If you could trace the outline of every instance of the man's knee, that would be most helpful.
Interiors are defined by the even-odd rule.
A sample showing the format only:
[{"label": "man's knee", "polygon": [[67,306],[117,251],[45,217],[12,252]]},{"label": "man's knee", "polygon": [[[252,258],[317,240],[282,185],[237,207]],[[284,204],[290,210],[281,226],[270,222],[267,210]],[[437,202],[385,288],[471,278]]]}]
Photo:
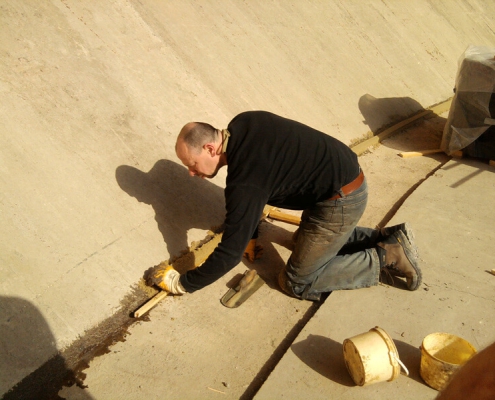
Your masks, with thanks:
[{"label": "man's knee", "polygon": [[293,297],[304,300],[319,301],[321,297],[321,293],[310,293],[311,284],[304,284],[298,283],[293,281],[287,273],[286,267],[280,271],[278,277],[278,281],[279,285],[283,291],[290,296]]},{"label": "man's knee", "polygon": [[285,293],[292,297],[295,297],[301,299],[300,295],[296,294],[294,290],[294,284],[287,274],[286,269],[287,268],[283,268],[280,272],[278,276],[278,283],[280,287],[283,291]]}]

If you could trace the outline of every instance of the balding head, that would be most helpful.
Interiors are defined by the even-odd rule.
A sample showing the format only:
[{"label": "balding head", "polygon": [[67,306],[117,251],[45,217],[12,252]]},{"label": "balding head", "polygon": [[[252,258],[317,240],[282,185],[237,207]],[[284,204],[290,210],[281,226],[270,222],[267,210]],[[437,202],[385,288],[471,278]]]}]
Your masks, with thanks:
[{"label": "balding head", "polygon": [[222,136],[221,131],[217,130],[212,126],[208,124],[199,122],[190,122],[183,127],[178,135],[175,149],[178,157],[188,169],[191,176],[198,176],[202,178],[211,178],[215,176],[220,168],[226,164],[226,155],[221,153],[222,143]]},{"label": "balding head", "polygon": [[207,143],[214,143],[218,140],[218,136],[217,131],[214,127],[209,124],[201,122],[190,122],[185,125],[181,130],[179,134],[177,140],[176,149],[177,151],[177,144],[181,141],[190,149],[196,151],[196,152],[201,151],[202,147]]}]

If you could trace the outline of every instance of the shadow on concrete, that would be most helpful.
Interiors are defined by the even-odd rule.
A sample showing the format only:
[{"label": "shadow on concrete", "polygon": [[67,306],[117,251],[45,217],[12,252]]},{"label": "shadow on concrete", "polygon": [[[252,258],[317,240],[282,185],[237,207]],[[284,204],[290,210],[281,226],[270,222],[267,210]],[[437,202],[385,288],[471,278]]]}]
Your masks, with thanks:
[{"label": "shadow on concrete", "polygon": [[413,99],[408,97],[386,98],[376,98],[369,94],[365,94],[359,99],[358,104],[360,111],[364,118],[363,123],[369,126],[370,130],[375,134],[379,133],[380,130],[393,124],[397,123],[418,112],[424,110],[420,103]]},{"label": "shadow on concrete", "polygon": [[168,253],[172,258],[188,248],[187,231],[192,228],[208,230],[217,227],[223,223],[225,213],[223,189],[206,180],[189,176],[186,168],[170,160],[158,160],[150,171],[144,172],[134,167],[125,165],[119,166],[116,170],[116,179],[122,190],[139,201],[152,206],[155,212],[155,220],[167,246]]},{"label": "shadow on concrete", "polygon": [[[291,346],[292,350],[297,357],[317,373],[339,384],[346,386],[356,386],[348,372],[345,363],[342,344],[335,341],[329,338],[316,335],[309,335],[306,339]],[[410,378],[422,384],[425,384],[420,375],[420,367],[421,353],[419,348],[410,345],[401,341],[394,340],[401,361],[408,369]]]},{"label": "shadow on concrete", "polygon": [[[14,399],[59,399],[58,393],[64,384],[72,385],[78,381],[73,373],[67,366],[64,358],[60,355],[55,343],[55,339],[48,324],[38,309],[27,300],[15,297],[0,296],[0,394],[6,392],[1,399],[7,400]],[[87,400],[93,398],[81,390],[78,399]]]},{"label": "shadow on concrete", "polygon": [[460,158],[454,159],[454,162],[450,164],[443,167],[444,170],[450,170],[458,167],[462,165],[467,165],[476,168],[472,173],[463,177],[456,182],[449,186],[454,189],[460,187],[469,180],[473,179],[479,175],[486,172],[491,173],[495,172],[494,168],[486,163],[489,161],[481,159],[469,157]]},{"label": "shadow on concrete", "polygon": [[[266,221],[262,221],[259,226],[259,236],[257,240],[257,244],[263,247],[262,257],[252,263],[243,257],[242,262],[246,267],[246,269],[250,270],[254,269],[270,289],[278,291],[285,294],[278,283],[278,276],[280,272],[285,266],[286,262],[281,256],[274,244],[279,245],[291,250],[291,242],[292,232],[288,231],[283,228]],[[244,274],[238,273],[225,284],[229,289],[235,287]]]},{"label": "shadow on concrete", "polygon": [[285,266],[286,262],[281,256],[274,244],[290,249],[291,245],[290,240],[292,236],[292,232],[266,221],[262,221],[259,227],[259,236],[257,243],[263,245],[263,254],[261,258],[253,263],[246,263],[251,268],[256,269],[260,276],[271,289],[277,290],[283,293],[278,283],[278,274]]},{"label": "shadow on concrete", "polygon": [[426,384],[423,380],[420,375],[420,370],[421,352],[419,348],[403,342],[398,340],[394,340],[400,359],[407,368],[409,372],[409,378],[410,378],[422,384]]},{"label": "shadow on concrete", "polygon": [[306,339],[297,343],[292,345],[291,348],[295,355],[303,362],[316,372],[325,377],[339,384],[346,386],[356,386],[349,374],[346,367],[343,354],[343,349],[342,344],[335,341],[329,338],[317,335],[309,335]]},{"label": "shadow on concrete", "polygon": [[[419,114],[426,110],[415,100],[407,97],[401,98],[384,98],[378,99],[368,94],[361,96],[358,104],[361,112],[365,119],[363,122],[369,126],[372,133],[375,135],[379,134],[388,128],[392,128],[397,124],[403,122],[409,118]],[[431,112],[392,132],[391,136],[380,142],[385,146],[401,152],[439,149],[441,144],[443,132],[447,119]],[[442,162],[446,162],[448,158],[443,152],[430,154],[425,156],[437,159]],[[396,135],[407,130],[409,135]]]}]

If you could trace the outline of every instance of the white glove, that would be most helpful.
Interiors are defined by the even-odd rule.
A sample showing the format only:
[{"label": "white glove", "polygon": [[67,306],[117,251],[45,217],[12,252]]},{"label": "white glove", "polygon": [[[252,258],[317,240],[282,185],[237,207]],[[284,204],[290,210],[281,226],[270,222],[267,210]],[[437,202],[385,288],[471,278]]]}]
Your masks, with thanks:
[{"label": "white glove", "polygon": [[163,283],[167,291],[173,294],[185,294],[186,292],[180,282],[180,274],[171,266],[170,269],[166,270],[165,274],[163,278]]}]

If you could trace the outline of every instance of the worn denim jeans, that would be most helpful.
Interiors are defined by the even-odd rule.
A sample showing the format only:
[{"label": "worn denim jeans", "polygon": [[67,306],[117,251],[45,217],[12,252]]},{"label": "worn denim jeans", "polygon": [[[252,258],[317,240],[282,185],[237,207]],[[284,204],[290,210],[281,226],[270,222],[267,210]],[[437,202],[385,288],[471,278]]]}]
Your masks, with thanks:
[{"label": "worn denim jeans", "polygon": [[368,192],[366,178],[361,187],[347,196],[334,200],[326,200],[318,203],[303,212],[293,252],[287,264],[286,273],[291,282],[292,289],[297,296],[306,299],[317,299],[319,293],[342,289],[354,289],[378,285],[380,266],[378,256],[374,248],[380,231],[373,229],[356,227],[366,207]]}]

